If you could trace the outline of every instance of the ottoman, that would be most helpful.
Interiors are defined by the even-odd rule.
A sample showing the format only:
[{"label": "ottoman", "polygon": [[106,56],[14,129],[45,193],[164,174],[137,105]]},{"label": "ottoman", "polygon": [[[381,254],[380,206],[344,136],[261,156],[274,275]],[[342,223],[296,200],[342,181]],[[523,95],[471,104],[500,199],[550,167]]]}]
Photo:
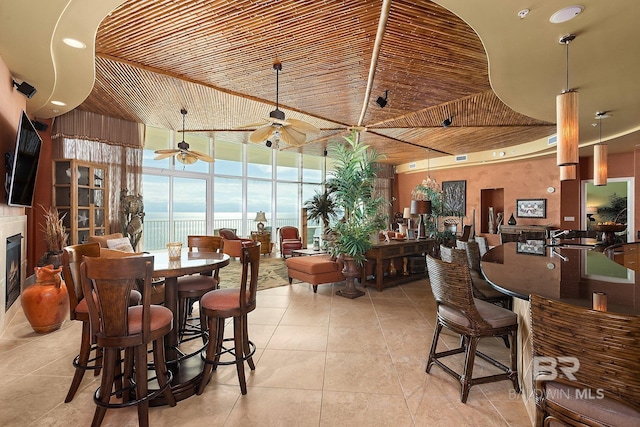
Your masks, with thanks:
[{"label": "ottoman", "polygon": [[335,260],[329,255],[313,255],[309,256],[292,257],[285,260],[285,263],[288,269],[289,283],[291,284],[294,278],[312,285],[315,294],[317,291],[317,285],[328,283],[340,282],[345,280],[343,273],[342,275],[343,264],[341,261]]}]

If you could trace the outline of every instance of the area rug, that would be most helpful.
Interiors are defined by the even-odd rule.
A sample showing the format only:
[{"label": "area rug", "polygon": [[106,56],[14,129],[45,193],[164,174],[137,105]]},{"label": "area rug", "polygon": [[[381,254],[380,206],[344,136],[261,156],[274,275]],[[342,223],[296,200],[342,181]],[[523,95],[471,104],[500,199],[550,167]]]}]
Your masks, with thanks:
[{"label": "area rug", "polygon": [[[284,259],[275,257],[261,256],[259,268],[258,289],[259,290],[288,285],[288,271]],[[219,275],[220,279],[220,288],[238,287],[240,282],[241,273],[242,267],[240,261],[232,259],[228,265],[220,269]]]}]

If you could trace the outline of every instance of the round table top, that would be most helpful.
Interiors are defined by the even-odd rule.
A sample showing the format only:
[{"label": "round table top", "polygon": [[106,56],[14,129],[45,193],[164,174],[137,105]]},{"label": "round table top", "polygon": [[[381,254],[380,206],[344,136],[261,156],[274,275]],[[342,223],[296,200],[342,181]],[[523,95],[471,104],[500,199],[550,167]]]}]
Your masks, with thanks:
[{"label": "round table top", "polygon": [[592,307],[593,292],[603,292],[607,294],[607,303],[608,311],[640,315],[640,276],[633,271],[611,260],[601,252],[590,250],[588,246],[556,247],[547,246],[533,242],[522,243],[512,242],[491,248],[482,258],[481,269],[488,282],[498,290],[508,295],[527,300],[530,294],[536,293],[545,297],[584,307]]},{"label": "round table top", "polygon": [[229,255],[223,253],[209,252],[191,252],[183,248],[180,259],[169,259],[167,251],[162,251],[152,252],[149,254],[154,256],[154,277],[178,277],[198,273],[223,267],[229,264],[230,259]]}]

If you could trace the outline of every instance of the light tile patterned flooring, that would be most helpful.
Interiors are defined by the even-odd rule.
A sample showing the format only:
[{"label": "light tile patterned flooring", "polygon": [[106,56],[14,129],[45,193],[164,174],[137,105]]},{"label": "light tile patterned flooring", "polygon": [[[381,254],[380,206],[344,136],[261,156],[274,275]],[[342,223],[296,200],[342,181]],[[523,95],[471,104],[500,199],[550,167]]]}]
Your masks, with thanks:
[{"label": "light tile patterned flooring", "polygon": [[[364,297],[352,300],[334,295],[340,285],[320,285],[316,295],[306,282],[259,291],[257,309],[249,315],[250,337],[257,345],[255,372],[247,369],[248,395],[241,396],[234,366],[220,366],[203,394],[180,401],[176,407],[150,408],[151,426],[456,426],[531,426],[520,395],[514,394],[508,381],[472,387],[467,404],[460,403],[458,382],[435,366],[429,375],[424,372],[435,320],[435,305],[427,279],[379,291],[367,289]],[[94,410],[92,395],[98,383],[91,373],[87,374],[73,401],[65,404],[64,400],[73,372],[71,362],[79,345],[80,323],[67,321],[59,331],[45,335],[37,335],[32,330],[19,310],[0,338],[0,426],[72,426],[90,425]],[[137,414],[134,408],[108,411],[102,426],[137,426]],[[500,339],[481,340],[481,349],[507,363],[508,351]],[[477,358],[474,376],[485,374],[490,368]],[[444,335],[446,345],[456,346],[458,342],[456,335]],[[456,368],[463,363],[460,359],[449,365]]]}]

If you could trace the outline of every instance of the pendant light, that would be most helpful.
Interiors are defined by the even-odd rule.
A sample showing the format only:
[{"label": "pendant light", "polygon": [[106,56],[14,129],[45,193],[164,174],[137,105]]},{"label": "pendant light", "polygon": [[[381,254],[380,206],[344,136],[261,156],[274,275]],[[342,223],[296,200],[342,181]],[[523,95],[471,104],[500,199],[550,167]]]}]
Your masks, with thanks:
[{"label": "pendant light", "polygon": [[596,117],[599,121],[599,143],[594,145],[594,186],[606,186],[607,184],[608,167],[607,152],[607,145],[602,143],[602,119],[610,117],[604,112],[597,112]]},{"label": "pendant light", "polygon": [[557,165],[560,166],[579,163],[579,155],[578,151],[579,135],[578,98],[578,92],[574,90],[569,89],[569,70],[568,61],[569,57],[568,50],[569,43],[577,37],[573,34],[562,36],[559,42],[566,45],[566,88],[556,99],[557,129]]},{"label": "pendant light", "polygon": [[577,177],[577,165],[562,165],[564,166],[560,166],[560,181],[575,180]]}]

